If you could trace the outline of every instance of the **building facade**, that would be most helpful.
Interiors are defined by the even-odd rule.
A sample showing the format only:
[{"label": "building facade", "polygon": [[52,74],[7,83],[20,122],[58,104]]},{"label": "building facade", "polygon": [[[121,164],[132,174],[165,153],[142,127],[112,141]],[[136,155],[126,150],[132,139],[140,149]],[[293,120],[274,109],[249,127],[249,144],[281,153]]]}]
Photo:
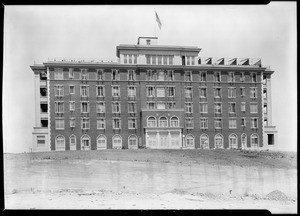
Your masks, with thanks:
[{"label": "building facade", "polygon": [[33,134],[33,142],[32,151],[96,150],[117,148],[134,149],[141,148],[178,149],[186,148],[191,149],[237,148],[268,149],[276,147],[277,130],[272,124],[271,107],[271,76],[274,72],[267,67],[261,66],[261,59],[213,58],[198,57],[201,49],[197,47],[157,45],[157,37],[139,37],[137,45],[119,45],[116,49],[117,61],[85,60],[50,58],[45,62],[31,66],[35,76],[35,93],[36,119]]}]

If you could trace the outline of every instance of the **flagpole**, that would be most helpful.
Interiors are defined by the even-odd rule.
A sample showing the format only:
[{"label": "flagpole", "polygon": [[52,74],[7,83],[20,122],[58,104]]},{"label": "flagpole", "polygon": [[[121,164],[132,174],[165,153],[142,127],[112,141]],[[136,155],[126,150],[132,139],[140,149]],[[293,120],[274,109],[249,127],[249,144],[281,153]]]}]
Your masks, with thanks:
[{"label": "flagpole", "polygon": [[[156,20],[154,18],[154,24],[155,36],[156,38]],[[154,7],[154,12],[156,12],[155,8]],[[155,14],[154,15],[155,17]]]}]

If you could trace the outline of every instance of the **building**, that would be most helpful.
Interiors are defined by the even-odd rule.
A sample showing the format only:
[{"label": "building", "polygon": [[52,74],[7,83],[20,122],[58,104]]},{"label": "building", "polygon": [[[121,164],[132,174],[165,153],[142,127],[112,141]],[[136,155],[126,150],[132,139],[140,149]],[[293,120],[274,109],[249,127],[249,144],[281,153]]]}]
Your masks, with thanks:
[{"label": "building", "polygon": [[94,59],[86,60],[55,58],[50,58],[45,62],[31,66],[35,77],[35,126],[33,132],[33,142],[32,151],[96,150],[100,149],[123,148],[135,149],[140,148],[171,148],[176,149],[187,148],[191,149],[198,148],[255,148],[268,149],[276,147],[277,129],[272,125],[271,106],[271,75],[275,72],[266,67],[261,65],[261,59],[215,58],[207,58],[199,56],[201,49],[193,46],[167,46],[157,45],[157,37],[139,37],[137,45],[119,45],[116,49],[117,61],[105,61]]}]

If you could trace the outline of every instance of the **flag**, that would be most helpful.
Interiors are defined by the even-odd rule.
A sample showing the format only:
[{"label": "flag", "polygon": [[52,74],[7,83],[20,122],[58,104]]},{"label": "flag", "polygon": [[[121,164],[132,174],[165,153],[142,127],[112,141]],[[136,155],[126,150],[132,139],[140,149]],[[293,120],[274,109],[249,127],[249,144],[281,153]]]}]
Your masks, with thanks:
[{"label": "flag", "polygon": [[156,21],[160,29],[161,29],[161,27],[162,25],[157,13],[156,12],[155,10],[156,20]]}]

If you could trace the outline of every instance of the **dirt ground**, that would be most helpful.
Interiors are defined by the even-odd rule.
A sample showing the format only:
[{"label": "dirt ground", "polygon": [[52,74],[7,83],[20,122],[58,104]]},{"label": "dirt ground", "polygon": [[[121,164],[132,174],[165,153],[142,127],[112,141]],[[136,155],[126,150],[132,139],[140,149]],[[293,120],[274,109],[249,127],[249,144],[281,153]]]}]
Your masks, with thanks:
[{"label": "dirt ground", "polygon": [[[234,169],[238,178],[242,171],[247,169],[254,170],[263,168],[262,172],[269,170],[280,170],[275,177],[284,179],[287,170],[294,172],[297,168],[297,153],[281,152],[226,150],[156,150],[141,149],[137,150],[117,150],[58,152],[15,154],[4,154],[5,209],[267,209],[273,213],[297,213],[297,196],[273,189],[266,194],[254,193],[218,193],[214,190],[202,190],[191,187],[202,183],[198,178],[202,176],[202,165],[207,163],[209,173],[216,166],[226,167],[220,172],[223,176],[215,182],[231,184],[230,175],[228,171]],[[259,176],[260,181],[266,186],[273,183],[265,175]],[[152,181],[153,187],[145,191],[143,187]],[[177,182],[182,176],[181,187],[176,188]],[[248,182],[241,182],[238,187],[243,187]],[[100,171],[105,163],[109,167]],[[216,189],[223,189],[221,183]],[[140,185],[134,186],[136,182],[141,182]],[[248,187],[253,187],[254,180]],[[80,185],[85,182],[88,187]],[[214,178],[215,174],[208,174]],[[144,173],[145,167],[148,173]],[[95,170],[98,166],[100,170]]]}]

